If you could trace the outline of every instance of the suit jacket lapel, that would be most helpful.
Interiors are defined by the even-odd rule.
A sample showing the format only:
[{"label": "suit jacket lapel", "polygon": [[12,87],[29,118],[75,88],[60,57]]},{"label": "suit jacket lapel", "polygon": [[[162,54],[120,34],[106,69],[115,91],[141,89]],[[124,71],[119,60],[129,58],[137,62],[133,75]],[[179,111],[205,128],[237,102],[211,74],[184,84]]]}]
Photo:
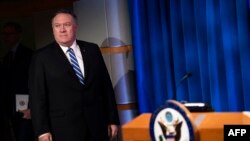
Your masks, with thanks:
[{"label": "suit jacket lapel", "polygon": [[74,78],[80,85],[80,83],[76,75],[75,74],[75,73],[68,59],[61,48],[60,47],[56,42],[56,45],[54,47],[56,48],[54,48],[56,55],[54,55],[60,57],[58,58],[59,62],[57,63],[62,64],[66,67],[66,68],[70,76]]},{"label": "suit jacket lapel", "polygon": [[81,44],[80,45],[77,41],[77,43],[80,49],[82,56],[84,68],[84,72],[85,86],[87,83],[89,71],[88,67],[89,68],[88,66],[89,64],[87,57],[87,53],[88,54],[85,46]]}]

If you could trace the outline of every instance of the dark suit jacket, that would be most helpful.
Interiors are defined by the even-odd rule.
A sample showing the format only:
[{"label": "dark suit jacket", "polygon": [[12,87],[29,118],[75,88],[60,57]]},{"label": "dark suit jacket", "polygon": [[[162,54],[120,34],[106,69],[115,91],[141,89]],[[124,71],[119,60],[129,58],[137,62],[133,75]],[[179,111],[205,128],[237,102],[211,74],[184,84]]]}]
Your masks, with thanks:
[{"label": "dark suit jacket", "polygon": [[6,117],[6,120],[11,121],[13,125],[17,141],[23,140],[28,141],[33,139],[33,135],[32,133],[33,131],[31,123],[31,120],[26,120],[21,117],[23,116],[20,112],[16,112],[16,108],[15,95],[18,94],[28,94],[29,96],[28,83],[28,75],[29,67],[31,60],[33,50],[30,49],[21,44],[20,43],[14,54],[14,56],[11,61],[10,58],[9,53],[4,57],[3,62],[3,77],[0,79],[3,79],[2,83],[3,86],[1,90],[2,97],[3,101],[4,117]]},{"label": "dark suit jacket", "polygon": [[1,62],[0,64],[0,141],[13,141],[11,131],[11,129],[9,125],[9,121],[6,117],[6,112],[4,108],[5,104],[5,100],[3,96],[4,96],[3,93],[3,88],[4,80],[3,76],[4,76],[3,70],[3,66]]},{"label": "dark suit jacket", "polygon": [[33,58],[30,69],[30,80],[29,82],[31,98],[31,109],[36,135],[40,135],[47,132],[51,132],[55,141],[83,141],[86,136],[92,136],[95,141],[107,141],[107,128],[108,124],[114,124],[119,125],[119,121],[114,92],[111,81],[99,48],[96,44],[76,40],[78,45],[79,45],[83,58],[85,73],[85,85],[82,85],[77,78],[71,65],[64,53],[58,44],[54,42],[36,52]]}]

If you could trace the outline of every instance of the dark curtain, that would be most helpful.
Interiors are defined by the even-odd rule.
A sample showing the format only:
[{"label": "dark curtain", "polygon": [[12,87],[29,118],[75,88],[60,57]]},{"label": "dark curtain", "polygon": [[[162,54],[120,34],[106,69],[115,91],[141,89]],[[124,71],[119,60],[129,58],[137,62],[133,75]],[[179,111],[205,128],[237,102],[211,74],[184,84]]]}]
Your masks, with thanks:
[{"label": "dark curtain", "polygon": [[250,110],[250,63],[249,24],[249,0],[129,0],[129,7],[132,32],[132,39],[133,43],[137,89],[138,104],[140,113],[148,112],[152,112],[157,109],[160,105],[164,104],[166,100],[173,99],[180,101],[197,102],[204,102],[210,104],[214,111],[239,111]]}]

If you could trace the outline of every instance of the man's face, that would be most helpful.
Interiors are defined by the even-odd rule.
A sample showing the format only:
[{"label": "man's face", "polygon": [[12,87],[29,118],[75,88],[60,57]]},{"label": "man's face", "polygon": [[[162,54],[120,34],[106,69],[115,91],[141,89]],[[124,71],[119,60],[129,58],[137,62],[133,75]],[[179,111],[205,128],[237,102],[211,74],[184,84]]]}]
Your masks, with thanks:
[{"label": "man's face", "polygon": [[14,27],[10,26],[8,26],[4,28],[3,31],[3,39],[4,43],[7,47],[12,48],[20,41],[21,36],[20,34],[22,33],[17,32]]},{"label": "man's face", "polygon": [[71,46],[76,38],[76,35],[77,25],[75,21],[71,15],[70,14],[60,13],[53,18],[52,25],[54,37],[57,43],[64,46]]}]

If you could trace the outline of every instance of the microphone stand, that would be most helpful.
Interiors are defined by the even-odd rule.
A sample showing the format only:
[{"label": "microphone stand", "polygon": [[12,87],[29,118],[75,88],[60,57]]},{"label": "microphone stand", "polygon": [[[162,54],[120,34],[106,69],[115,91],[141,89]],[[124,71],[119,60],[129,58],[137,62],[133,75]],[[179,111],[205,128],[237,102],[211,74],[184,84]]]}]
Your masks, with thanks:
[{"label": "microphone stand", "polygon": [[[192,103],[185,101],[181,101],[182,104],[191,112],[206,112],[213,111],[213,110],[209,104],[201,102],[190,102]],[[182,84],[182,82],[186,80],[193,75],[192,74],[191,72],[187,72],[182,78],[179,82],[177,86],[176,85],[176,90],[173,97],[174,97],[174,100],[176,100],[176,95],[178,87]]]},{"label": "microphone stand", "polygon": [[182,83],[184,81],[193,75],[192,74],[191,72],[187,72],[181,79],[177,85],[176,86],[175,92],[173,98],[175,101],[177,98],[177,92],[178,88]]}]

